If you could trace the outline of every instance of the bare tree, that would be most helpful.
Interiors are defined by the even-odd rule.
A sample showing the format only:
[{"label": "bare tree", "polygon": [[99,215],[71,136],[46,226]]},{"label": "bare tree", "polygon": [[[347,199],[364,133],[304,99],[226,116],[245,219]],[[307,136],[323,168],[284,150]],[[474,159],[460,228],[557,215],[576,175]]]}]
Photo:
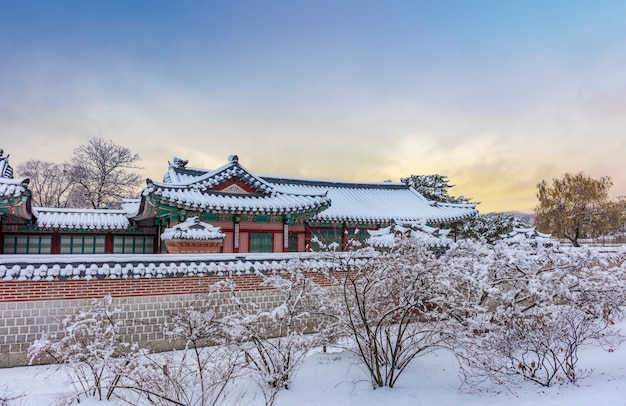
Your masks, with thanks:
[{"label": "bare tree", "polygon": [[108,208],[117,207],[121,198],[135,194],[141,182],[141,178],[139,174],[128,172],[129,169],[138,169],[137,163],[140,159],[139,154],[133,154],[130,149],[100,138],[93,138],[86,144],[76,148],[69,164],[70,168],[69,176],[76,189],[75,197],[79,206],[94,208]]},{"label": "bare tree", "polygon": [[71,205],[72,183],[68,175],[69,168],[67,164],[59,164],[51,162],[38,160],[30,160],[17,166],[17,171],[21,177],[30,178],[30,188],[32,192],[33,205],[43,207],[67,207]]}]

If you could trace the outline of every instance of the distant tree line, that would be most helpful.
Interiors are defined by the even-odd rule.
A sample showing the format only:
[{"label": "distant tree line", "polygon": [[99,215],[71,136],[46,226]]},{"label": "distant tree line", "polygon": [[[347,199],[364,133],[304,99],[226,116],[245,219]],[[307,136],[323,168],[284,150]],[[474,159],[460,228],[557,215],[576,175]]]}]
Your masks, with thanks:
[{"label": "distant tree line", "polygon": [[[611,178],[607,176],[595,180],[581,172],[576,174],[566,173],[559,179],[553,179],[551,184],[543,179],[537,186],[537,197],[539,202],[535,210],[536,219],[534,224],[540,232],[551,234],[556,238],[568,240],[577,248],[580,244],[579,240],[585,238],[614,237],[626,234],[626,196],[609,199],[609,190],[613,184]],[[501,236],[510,232],[515,228],[532,227],[527,219],[512,213],[488,213],[477,215],[465,221],[451,224],[458,238],[484,239],[488,242],[493,242]],[[461,196],[457,197],[450,195],[449,190],[453,187],[446,176],[435,174],[433,175],[411,175],[401,180],[430,200],[447,203],[470,203],[471,199]]]}]

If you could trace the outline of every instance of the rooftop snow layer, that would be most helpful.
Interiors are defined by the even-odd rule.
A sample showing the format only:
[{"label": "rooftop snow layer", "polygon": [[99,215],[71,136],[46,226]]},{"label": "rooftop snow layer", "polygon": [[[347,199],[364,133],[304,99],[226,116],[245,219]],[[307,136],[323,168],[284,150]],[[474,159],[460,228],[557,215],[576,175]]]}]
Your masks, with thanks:
[{"label": "rooftop snow layer", "polygon": [[34,213],[37,218],[37,226],[43,228],[80,229],[115,230],[126,229],[129,225],[128,213],[124,210],[92,209],[84,209],[34,208]]},{"label": "rooftop snow layer", "polygon": [[447,236],[450,230],[443,230],[427,226],[423,223],[418,223],[408,226],[395,225],[377,230],[367,230],[370,235],[368,242],[371,246],[378,248],[393,248],[396,244],[396,238],[400,236],[409,237],[423,242],[428,245],[435,247],[447,246],[452,242]]},{"label": "rooftop snow layer", "polygon": [[386,182],[382,183],[360,183],[283,178],[270,177],[266,176],[265,180],[285,191],[304,194],[314,194],[325,191],[331,202],[331,206],[323,212],[317,214],[312,218],[324,221],[334,221],[388,223],[396,221],[407,223],[417,222],[424,220],[431,222],[445,222],[459,220],[478,213],[474,205],[453,204],[434,202],[425,198],[411,187],[403,183]]},{"label": "rooftop snow layer", "polygon": [[276,192],[267,195],[247,194],[233,194],[209,191],[203,191],[198,189],[175,185],[161,185],[146,188],[144,193],[159,197],[164,200],[189,207],[208,210],[218,210],[241,212],[276,213],[289,213],[316,210],[331,203],[329,198],[322,196],[309,196]]},{"label": "rooftop snow layer", "polygon": [[27,188],[28,183],[28,179],[18,179],[0,178],[0,198],[5,199],[14,197],[18,197],[24,193]]},{"label": "rooftop snow layer", "polygon": [[166,228],[164,232],[160,235],[162,240],[182,239],[185,240],[222,240],[226,238],[225,234],[221,232],[221,228],[200,221],[199,217],[193,217],[171,228]]}]

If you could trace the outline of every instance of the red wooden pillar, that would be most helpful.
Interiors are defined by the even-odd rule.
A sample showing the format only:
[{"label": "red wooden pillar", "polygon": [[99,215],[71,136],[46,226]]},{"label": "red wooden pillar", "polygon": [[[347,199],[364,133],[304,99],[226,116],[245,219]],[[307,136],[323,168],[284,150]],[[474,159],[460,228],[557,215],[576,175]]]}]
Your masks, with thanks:
[{"label": "red wooden pillar", "polygon": [[56,231],[52,234],[51,245],[51,254],[60,254],[60,235],[58,231]]},{"label": "red wooden pillar", "polygon": [[113,252],[113,234],[111,233],[107,233],[105,237],[105,253],[108,254],[112,254]]}]

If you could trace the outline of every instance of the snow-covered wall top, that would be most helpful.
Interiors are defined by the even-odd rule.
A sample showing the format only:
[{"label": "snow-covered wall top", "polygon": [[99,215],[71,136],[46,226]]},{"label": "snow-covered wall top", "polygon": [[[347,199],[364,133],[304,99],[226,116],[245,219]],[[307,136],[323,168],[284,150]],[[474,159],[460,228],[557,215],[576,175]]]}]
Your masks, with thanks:
[{"label": "snow-covered wall top", "polygon": [[69,209],[47,208],[34,208],[34,213],[37,218],[37,226],[43,228],[50,228],[54,229],[59,228],[87,229],[92,230],[119,230],[128,228],[130,223],[127,214],[126,210],[84,209]]},{"label": "snow-covered wall top", "polygon": [[294,260],[299,260],[298,265],[300,269],[317,270],[335,270],[337,261],[325,258],[318,253],[268,254],[239,255],[227,254],[181,255],[71,255],[39,255],[35,256],[19,255],[10,255],[0,256],[0,280],[7,282],[13,281],[44,280],[68,280],[160,278],[170,277],[223,275],[230,272],[238,274],[287,270],[294,265]]},{"label": "snow-covered wall top", "polygon": [[185,240],[222,240],[226,238],[225,234],[221,232],[221,228],[200,221],[199,217],[193,217],[171,228],[166,228],[164,232],[160,235],[162,240],[182,239]]}]

